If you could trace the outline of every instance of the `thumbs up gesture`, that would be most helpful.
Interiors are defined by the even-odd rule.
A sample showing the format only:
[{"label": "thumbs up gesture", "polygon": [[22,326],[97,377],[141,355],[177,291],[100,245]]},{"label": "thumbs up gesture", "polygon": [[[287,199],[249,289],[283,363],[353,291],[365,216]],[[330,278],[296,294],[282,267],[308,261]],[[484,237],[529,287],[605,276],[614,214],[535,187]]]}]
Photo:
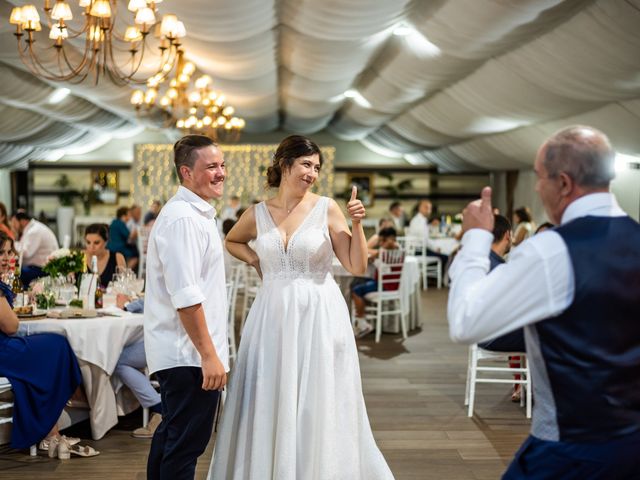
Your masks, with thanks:
[{"label": "thumbs up gesture", "polygon": [[492,232],[494,227],[494,216],[492,208],[491,199],[492,191],[490,187],[484,187],[481,193],[481,198],[470,203],[467,206],[463,211],[463,222],[462,226],[464,232],[474,228],[480,228]]},{"label": "thumbs up gesture", "polygon": [[347,204],[347,210],[353,224],[359,223],[365,216],[366,214],[365,208],[361,201],[357,197],[357,186],[353,185],[350,199]]}]

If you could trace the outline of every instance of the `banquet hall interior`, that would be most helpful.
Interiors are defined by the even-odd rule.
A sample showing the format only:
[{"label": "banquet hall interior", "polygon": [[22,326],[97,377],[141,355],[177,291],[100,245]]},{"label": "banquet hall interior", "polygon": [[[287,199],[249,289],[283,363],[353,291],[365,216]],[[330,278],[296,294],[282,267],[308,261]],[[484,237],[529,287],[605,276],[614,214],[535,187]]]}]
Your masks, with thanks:
[{"label": "banquet hall interior", "polygon": [[[0,266],[0,279],[14,292],[19,336],[47,333],[65,336],[83,383],[63,405],[56,426],[68,438],[79,438],[83,448],[69,459],[38,442],[17,449],[11,443],[17,415],[33,415],[17,409],[6,357],[0,354],[0,479],[143,479],[158,410],[135,393],[122,373],[122,356],[143,337],[144,313],[131,307],[144,298],[147,243],[156,217],[180,185],[173,161],[173,144],[185,134],[202,134],[214,139],[225,156],[226,174],[223,197],[213,201],[222,238],[245,210],[275,194],[266,185],[266,173],[279,143],[290,134],[304,135],[320,145],[324,161],[313,191],[334,199],[345,213],[354,184],[367,212],[362,224],[374,256],[392,228],[396,247],[404,251],[394,291],[386,300],[352,294],[354,277],[335,260],[332,271],[351,313],[362,377],[362,388],[373,435],[396,479],[499,479],[531,428],[532,387],[526,355],[501,354],[450,341],[447,314],[450,263],[461,245],[463,208],[487,186],[492,186],[492,208],[506,218],[514,248],[549,220],[537,193],[533,159],[544,141],[563,127],[585,124],[606,133],[617,153],[612,190],[621,208],[637,222],[640,218],[640,0],[146,0],[0,0],[0,227],[18,248]],[[252,270],[229,256],[225,261],[231,365],[242,340],[244,321],[261,283]],[[51,247],[29,266],[33,252],[20,251],[20,241],[36,224]],[[207,478],[216,432],[196,469],[196,478]],[[102,254],[116,262],[103,284]],[[137,370],[151,389],[159,388],[142,364]],[[56,358],[32,358],[34,371]],[[82,265],[70,266],[78,252]]]}]

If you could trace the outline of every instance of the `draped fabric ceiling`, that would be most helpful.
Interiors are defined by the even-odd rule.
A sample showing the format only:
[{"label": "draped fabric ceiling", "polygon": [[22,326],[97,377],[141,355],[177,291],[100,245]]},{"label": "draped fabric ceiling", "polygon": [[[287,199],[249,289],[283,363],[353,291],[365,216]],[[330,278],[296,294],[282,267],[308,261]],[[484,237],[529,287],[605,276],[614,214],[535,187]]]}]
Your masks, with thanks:
[{"label": "draped fabric ceiling", "polygon": [[[280,130],[309,134],[326,129],[341,139],[358,141],[377,153],[403,158],[413,164],[435,165],[444,172],[529,168],[538,145],[550,134],[566,124],[585,123],[603,129],[621,152],[640,155],[640,17],[640,0],[393,0],[165,0],[159,4],[160,13],[176,13],[187,27],[186,52],[201,73],[209,74],[253,132]],[[45,104],[53,87],[26,74],[17,54],[13,29],[7,22],[12,4],[0,0],[0,75],[0,165],[18,165],[30,159],[51,157],[56,149],[89,149],[115,136],[132,134],[142,122],[158,125],[158,118],[137,119],[128,103],[130,90],[102,82],[97,90],[90,82],[71,87],[73,95],[57,106]],[[407,36],[392,34],[402,22],[412,28]],[[344,91],[355,88],[364,99],[345,98]]]}]

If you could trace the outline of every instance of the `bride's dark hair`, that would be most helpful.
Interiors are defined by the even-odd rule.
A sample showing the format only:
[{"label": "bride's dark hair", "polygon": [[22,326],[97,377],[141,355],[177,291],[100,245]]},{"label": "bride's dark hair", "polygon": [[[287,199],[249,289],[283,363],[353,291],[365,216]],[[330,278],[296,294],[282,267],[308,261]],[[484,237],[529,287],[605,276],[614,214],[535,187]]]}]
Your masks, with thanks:
[{"label": "bride's dark hair", "polygon": [[317,154],[319,158],[320,167],[324,161],[319,146],[306,137],[298,135],[291,135],[282,140],[275,153],[272,165],[267,170],[267,185],[271,188],[278,188],[282,179],[282,174],[284,170],[289,170],[297,158]]}]

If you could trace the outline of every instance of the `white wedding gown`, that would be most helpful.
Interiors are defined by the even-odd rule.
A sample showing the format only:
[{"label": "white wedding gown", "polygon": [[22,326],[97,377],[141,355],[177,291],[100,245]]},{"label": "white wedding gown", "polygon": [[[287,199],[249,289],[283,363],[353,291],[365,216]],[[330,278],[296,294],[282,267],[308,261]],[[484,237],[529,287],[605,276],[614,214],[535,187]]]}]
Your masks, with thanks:
[{"label": "white wedding gown", "polygon": [[365,480],[394,479],[373,438],[363,398],[357,351],[345,301],[331,274],[333,251],[327,224],[328,197],[320,197],[313,209],[290,238],[287,250],[264,202],[256,206],[257,237],[255,245],[263,274],[263,283],[252,306],[243,330],[237,361],[232,372],[209,476],[212,480]]}]

